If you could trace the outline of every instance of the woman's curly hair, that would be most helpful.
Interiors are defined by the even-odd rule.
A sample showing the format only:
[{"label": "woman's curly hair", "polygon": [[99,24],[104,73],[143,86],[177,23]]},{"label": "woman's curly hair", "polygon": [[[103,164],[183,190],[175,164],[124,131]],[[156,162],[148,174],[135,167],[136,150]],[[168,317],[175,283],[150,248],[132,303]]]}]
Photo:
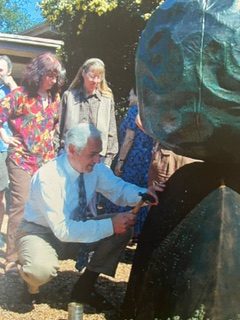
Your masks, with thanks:
[{"label": "woman's curly hair", "polygon": [[29,92],[32,97],[36,96],[41,82],[43,77],[47,75],[56,75],[57,80],[53,87],[52,87],[50,91],[53,99],[54,99],[56,95],[60,90],[64,83],[66,73],[60,62],[55,55],[49,52],[41,54],[33,59],[27,66],[24,75],[23,79],[22,84]]}]

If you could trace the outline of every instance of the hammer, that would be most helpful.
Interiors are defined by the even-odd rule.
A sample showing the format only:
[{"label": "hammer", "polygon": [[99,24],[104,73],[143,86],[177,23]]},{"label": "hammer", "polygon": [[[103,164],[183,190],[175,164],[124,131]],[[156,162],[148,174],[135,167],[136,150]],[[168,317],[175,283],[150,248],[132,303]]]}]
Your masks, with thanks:
[{"label": "hammer", "polygon": [[140,209],[143,205],[144,204],[150,204],[155,202],[155,200],[153,196],[147,193],[142,193],[140,192],[139,194],[142,198],[137,204],[131,211],[131,213],[136,215]]}]

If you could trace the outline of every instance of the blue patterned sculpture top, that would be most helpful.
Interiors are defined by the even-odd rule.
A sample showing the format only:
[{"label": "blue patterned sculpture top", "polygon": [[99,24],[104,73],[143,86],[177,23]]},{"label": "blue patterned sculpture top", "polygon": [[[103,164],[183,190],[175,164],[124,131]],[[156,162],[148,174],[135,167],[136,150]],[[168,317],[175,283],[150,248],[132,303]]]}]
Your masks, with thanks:
[{"label": "blue patterned sculpture top", "polygon": [[214,162],[231,162],[238,163],[240,159],[240,148],[238,148],[240,137],[240,18],[239,1],[235,0],[224,1],[202,0],[166,0],[154,13],[141,37],[138,48],[136,62],[136,73],[138,93],[141,117],[146,131],[152,136],[160,140],[164,147],[182,155]]}]

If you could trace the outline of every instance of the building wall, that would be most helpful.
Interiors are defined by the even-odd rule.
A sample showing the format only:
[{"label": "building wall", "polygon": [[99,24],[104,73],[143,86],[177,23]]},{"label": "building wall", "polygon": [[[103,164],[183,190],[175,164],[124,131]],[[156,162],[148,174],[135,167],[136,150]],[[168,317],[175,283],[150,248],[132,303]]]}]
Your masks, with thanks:
[{"label": "building wall", "polygon": [[17,82],[20,83],[22,76],[24,70],[26,65],[31,59],[40,54],[44,52],[49,51],[55,53],[57,49],[63,45],[63,42],[60,40],[31,36],[10,34],[0,33],[0,55],[8,55],[11,60],[13,64],[13,75]]}]

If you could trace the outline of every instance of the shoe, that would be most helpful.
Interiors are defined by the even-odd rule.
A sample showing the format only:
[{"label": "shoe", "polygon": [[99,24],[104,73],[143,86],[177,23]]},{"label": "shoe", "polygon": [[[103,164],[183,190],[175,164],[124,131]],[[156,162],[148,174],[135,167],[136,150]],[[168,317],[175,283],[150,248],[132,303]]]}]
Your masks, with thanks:
[{"label": "shoe", "polygon": [[88,294],[81,292],[80,293],[73,290],[71,294],[71,301],[80,303],[84,304],[88,304],[90,306],[95,308],[97,312],[112,310],[116,308],[101,295],[95,291],[92,292]]},{"label": "shoe", "polygon": [[37,287],[31,287],[26,283],[24,281],[24,287],[23,292],[21,296],[21,303],[27,305],[29,305],[34,306],[32,305],[37,304],[41,303],[40,298],[39,288]]},{"label": "shoe", "polygon": [[21,301],[22,304],[31,305],[37,304],[41,303],[40,299],[40,295],[39,293],[35,294],[31,294],[26,290],[25,290],[22,296]]},{"label": "shoe", "polygon": [[128,246],[132,247],[138,244],[138,236],[133,236],[130,240],[128,244]]}]

